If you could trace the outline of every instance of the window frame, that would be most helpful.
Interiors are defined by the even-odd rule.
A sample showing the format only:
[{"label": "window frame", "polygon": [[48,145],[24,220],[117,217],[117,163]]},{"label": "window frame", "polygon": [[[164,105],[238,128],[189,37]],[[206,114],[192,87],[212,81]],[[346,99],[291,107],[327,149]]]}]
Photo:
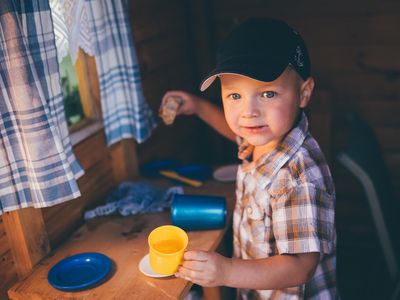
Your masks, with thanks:
[{"label": "window frame", "polygon": [[103,129],[103,126],[101,110],[100,93],[99,82],[96,66],[95,58],[89,55],[80,48],[78,48],[77,60],[74,65],[77,79],[80,98],[81,103],[84,114],[84,119],[69,127],[70,139],[73,147],[75,146]]}]

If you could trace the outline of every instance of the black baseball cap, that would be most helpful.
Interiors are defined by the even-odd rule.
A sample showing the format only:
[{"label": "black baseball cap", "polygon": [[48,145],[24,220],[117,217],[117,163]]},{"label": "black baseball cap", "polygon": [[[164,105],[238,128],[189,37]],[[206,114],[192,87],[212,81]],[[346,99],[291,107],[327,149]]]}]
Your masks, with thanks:
[{"label": "black baseball cap", "polygon": [[303,40],[300,34],[283,21],[269,18],[254,18],[243,22],[226,37],[221,43],[217,51],[217,63],[216,68],[207,75],[200,85],[200,90],[203,91],[210,86],[218,75],[228,73],[243,75],[258,80],[268,82],[272,81],[279,77],[289,65],[305,80],[310,76],[311,63],[307,49]]}]

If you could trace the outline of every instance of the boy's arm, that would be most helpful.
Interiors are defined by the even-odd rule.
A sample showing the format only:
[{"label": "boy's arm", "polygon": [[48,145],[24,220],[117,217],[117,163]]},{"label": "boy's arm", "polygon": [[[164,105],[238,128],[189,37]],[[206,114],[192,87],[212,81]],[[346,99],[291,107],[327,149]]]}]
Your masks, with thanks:
[{"label": "boy's arm", "polygon": [[277,255],[269,258],[244,260],[224,257],[214,252],[194,251],[189,251],[185,253],[185,260],[176,275],[178,277],[184,278],[202,286],[228,286],[237,288],[256,289],[278,289],[301,285],[311,279],[318,264],[319,260],[319,252],[306,253],[290,255]]},{"label": "boy's arm", "polygon": [[236,136],[229,127],[225,119],[224,114],[222,109],[206,100],[201,99],[198,103],[198,107],[197,114],[200,118],[213,128],[222,135],[231,140],[236,142]]},{"label": "boy's arm", "polygon": [[236,142],[236,137],[229,127],[225,120],[223,110],[219,107],[211,103],[207,100],[187,92],[183,91],[168,91],[163,97],[161,105],[161,108],[168,97],[177,97],[182,100],[181,104],[178,109],[177,115],[190,115],[195,114],[201,119],[222,135],[231,140]]},{"label": "boy's arm", "polygon": [[252,289],[278,289],[302,285],[311,279],[318,264],[319,258],[319,252],[314,252],[291,255],[278,255],[264,259],[253,260],[232,259],[228,268],[226,280],[226,285],[233,287],[242,287]]}]

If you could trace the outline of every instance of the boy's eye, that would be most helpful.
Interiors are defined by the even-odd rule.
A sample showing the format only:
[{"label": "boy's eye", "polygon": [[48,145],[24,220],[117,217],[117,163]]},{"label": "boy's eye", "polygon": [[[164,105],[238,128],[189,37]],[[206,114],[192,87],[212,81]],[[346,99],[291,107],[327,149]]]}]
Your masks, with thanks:
[{"label": "boy's eye", "polygon": [[262,97],[269,98],[274,98],[272,97],[276,96],[277,93],[273,91],[266,91],[262,93]]},{"label": "boy's eye", "polygon": [[241,98],[240,94],[236,93],[233,93],[227,96],[233,100],[237,100]]}]

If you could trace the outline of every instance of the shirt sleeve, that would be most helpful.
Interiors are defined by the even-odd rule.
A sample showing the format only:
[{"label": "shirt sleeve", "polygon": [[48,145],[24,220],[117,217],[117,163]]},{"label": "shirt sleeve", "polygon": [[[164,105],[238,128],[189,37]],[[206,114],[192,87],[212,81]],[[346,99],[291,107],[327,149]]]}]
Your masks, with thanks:
[{"label": "shirt sleeve", "polygon": [[273,231],[277,247],[280,254],[288,254],[318,252],[322,254],[328,254],[334,251],[335,230],[334,217],[334,196],[323,190],[319,189],[310,183],[303,183],[302,185],[294,187],[271,202],[272,208],[272,215]]}]

